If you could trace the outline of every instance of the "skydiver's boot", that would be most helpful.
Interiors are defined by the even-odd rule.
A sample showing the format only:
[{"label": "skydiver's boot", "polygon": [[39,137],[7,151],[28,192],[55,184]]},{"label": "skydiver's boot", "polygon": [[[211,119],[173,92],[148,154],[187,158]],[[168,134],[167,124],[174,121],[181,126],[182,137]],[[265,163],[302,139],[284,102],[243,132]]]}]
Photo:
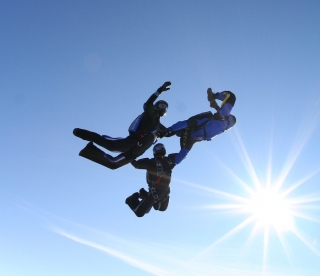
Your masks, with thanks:
[{"label": "skydiver's boot", "polygon": [[148,193],[144,188],[141,188],[139,191],[139,198],[141,199],[145,199],[147,197]]},{"label": "skydiver's boot", "polygon": [[133,194],[126,199],[125,202],[132,210],[133,212],[135,209],[139,204],[140,203],[139,198],[139,192],[138,194],[137,192]]},{"label": "skydiver's boot", "polygon": [[101,135],[98,134],[84,129],[76,128],[73,130],[73,134],[78,137],[84,140],[91,141],[98,140],[96,139],[102,138]]}]

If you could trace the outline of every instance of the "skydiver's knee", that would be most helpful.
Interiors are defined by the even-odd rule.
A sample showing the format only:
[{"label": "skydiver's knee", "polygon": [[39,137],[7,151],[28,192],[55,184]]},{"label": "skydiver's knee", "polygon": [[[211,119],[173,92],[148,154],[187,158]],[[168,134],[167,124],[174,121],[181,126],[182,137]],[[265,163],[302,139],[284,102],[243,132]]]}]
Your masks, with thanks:
[{"label": "skydiver's knee", "polygon": [[139,209],[138,211],[135,211],[136,216],[139,217],[143,217],[145,214],[145,212],[141,212],[141,210],[139,213]]}]

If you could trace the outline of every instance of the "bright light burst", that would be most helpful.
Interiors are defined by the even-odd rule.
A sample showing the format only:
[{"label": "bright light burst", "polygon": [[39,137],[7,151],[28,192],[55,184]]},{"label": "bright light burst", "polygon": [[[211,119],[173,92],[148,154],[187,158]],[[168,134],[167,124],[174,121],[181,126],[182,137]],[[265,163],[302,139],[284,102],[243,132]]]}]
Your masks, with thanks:
[{"label": "bright light burst", "polygon": [[[284,190],[283,185],[289,173],[315,127],[318,122],[319,113],[306,121],[310,123],[307,128],[305,124],[297,143],[293,148],[292,152],[287,158],[287,163],[285,163],[282,171],[276,180],[272,180],[271,149],[267,171],[266,182],[262,184],[259,179],[245,147],[237,130],[235,129],[237,140],[237,146],[251,179],[251,183],[248,183],[235,173],[227,166],[220,162],[223,167],[232,175],[247,193],[247,197],[236,195],[189,182],[178,180],[180,182],[215,194],[228,199],[232,202],[230,203],[217,204],[206,206],[206,208],[218,210],[226,210],[234,214],[240,213],[249,215],[245,219],[197,255],[194,259],[198,259],[217,245],[223,242],[249,225],[253,225],[253,229],[249,238],[257,233],[263,233],[263,250],[262,255],[263,271],[266,272],[269,243],[272,233],[277,233],[278,238],[289,261],[291,262],[284,236],[287,233],[291,233],[302,242],[314,253],[320,257],[320,253],[297,228],[294,222],[298,219],[302,219],[318,223],[320,222],[317,218],[312,217],[305,212],[306,209],[313,210],[320,210],[319,204],[320,200],[319,196],[310,195],[306,196],[293,197],[292,192],[305,183],[314,176],[320,172],[320,168],[314,171]],[[311,205],[317,203],[319,205]]]},{"label": "bright light burst", "polygon": [[252,198],[248,199],[248,202],[244,206],[245,211],[252,214],[255,220],[258,227],[273,227],[279,232],[293,230],[294,224],[294,218],[293,213],[290,202],[283,196],[276,191],[271,189],[262,189],[257,192],[253,194]]}]

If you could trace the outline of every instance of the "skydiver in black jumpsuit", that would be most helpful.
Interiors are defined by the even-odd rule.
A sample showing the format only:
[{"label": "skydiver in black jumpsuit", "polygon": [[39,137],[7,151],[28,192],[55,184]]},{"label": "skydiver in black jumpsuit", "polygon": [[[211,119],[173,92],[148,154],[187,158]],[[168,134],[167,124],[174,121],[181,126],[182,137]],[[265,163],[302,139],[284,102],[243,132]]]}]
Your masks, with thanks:
[{"label": "skydiver in black jumpsuit", "polygon": [[[128,130],[130,134],[125,138],[115,138],[105,135],[101,135],[84,129],[76,128],[72,131],[74,135],[84,140],[90,141],[84,149],[80,151],[79,155],[107,167],[111,169],[116,169],[131,162],[144,153],[155,141],[158,135],[158,131],[165,129],[165,128],[160,122],[160,118],[165,115],[168,108],[168,103],[162,100],[158,101],[154,104],[153,103],[161,93],[170,89],[171,82],[166,82],[152,94],[144,105],[144,112],[141,114],[133,121]],[[110,151],[122,152],[118,156],[114,157],[97,148],[93,143],[94,143]]]},{"label": "skydiver in black jumpsuit", "polygon": [[153,150],[154,158],[145,158],[137,160],[132,161],[131,163],[135,168],[139,169],[143,169],[147,170],[146,174],[146,178],[149,188],[148,192],[143,188],[140,189],[140,191],[133,194],[126,199],[125,203],[130,207],[137,217],[141,217],[148,213],[152,207],[156,210],[163,211],[167,209],[169,202],[170,186],[171,176],[172,170],[175,165],[174,163],[174,159],[177,154],[169,154],[167,157],[165,156],[166,152],[164,145],[159,143],[154,146]]}]

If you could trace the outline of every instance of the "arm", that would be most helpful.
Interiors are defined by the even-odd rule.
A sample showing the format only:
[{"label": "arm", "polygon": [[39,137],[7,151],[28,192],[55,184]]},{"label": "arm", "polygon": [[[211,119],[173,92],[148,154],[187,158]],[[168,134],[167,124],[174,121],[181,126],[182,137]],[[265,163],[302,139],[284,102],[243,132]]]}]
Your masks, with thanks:
[{"label": "arm", "polygon": [[167,87],[171,85],[171,82],[167,81],[152,94],[149,98],[144,105],[144,111],[148,111],[151,108],[153,108],[153,104],[154,102],[162,92],[166,91],[170,89],[171,88]]},{"label": "arm", "polygon": [[189,152],[191,150],[185,147],[182,147],[179,153],[178,154],[174,156],[174,162],[176,165],[180,163],[187,155]]},{"label": "arm", "polygon": [[134,160],[130,163],[137,169],[144,169],[148,170],[148,169],[152,168],[152,164],[153,164],[151,160],[152,159],[146,158],[142,158],[144,159]]},{"label": "arm", "polygon": [[170,167],[171,167],[172,170],[177,164],[175,161],[175,159],[178,154],[176,153],[171,153],[173,154],[169,154],[168,157],[171,161],[172,163]]},{"label": "arm", "polygon": [[[174,124],[170,127],[166,129],[166,134],[173,132],[174,132],[184,129],[188,127],[188,124],[186,120],[184,121],[178,121],[178,122]],[[165,134],[164,136],[166,136]]]}]

